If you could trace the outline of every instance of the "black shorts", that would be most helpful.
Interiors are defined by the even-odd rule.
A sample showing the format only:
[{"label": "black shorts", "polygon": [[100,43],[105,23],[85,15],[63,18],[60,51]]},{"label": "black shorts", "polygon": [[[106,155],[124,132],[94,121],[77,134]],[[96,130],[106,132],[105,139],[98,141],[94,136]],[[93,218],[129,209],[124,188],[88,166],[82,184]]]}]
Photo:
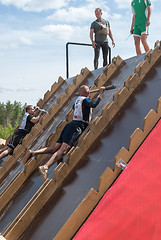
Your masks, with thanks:
[{"label": "black shorts", "polygon": [[72,147],[76,143],[78,138],[82,133],[84,130],[88,125],[88,124],[81,121],[77,121],[73,120],[73,121],[67,124],[63,129],[59,138],[57,142],[59,143],[63,143],[64,142],[68,144],[68,145]]},{"label": "black shorts", "polygon": [[22,129],[18,129],[13,135],[11,140],[10,141],[7,145],[9,147],[14,150],[15,149],[17,145],[22,143],[22,139],[27,135],[27,132],[26,131]]}]

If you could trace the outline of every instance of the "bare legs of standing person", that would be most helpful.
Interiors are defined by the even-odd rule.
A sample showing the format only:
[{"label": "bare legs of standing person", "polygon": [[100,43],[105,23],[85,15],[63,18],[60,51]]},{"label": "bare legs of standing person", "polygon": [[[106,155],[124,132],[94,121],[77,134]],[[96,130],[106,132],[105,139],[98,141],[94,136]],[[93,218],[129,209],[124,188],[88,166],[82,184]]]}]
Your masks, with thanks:
[{"label": "bare legs of standing person", "polygon": [[142,34],[141,37],[135,36],[134,37],[135,46],[137,55],[140,55],[142,53],[140,43],[142,42],[145,52],[148,52],[149,50],[149,46],[147,42],[147,36],[149,35],[145,34]]}]

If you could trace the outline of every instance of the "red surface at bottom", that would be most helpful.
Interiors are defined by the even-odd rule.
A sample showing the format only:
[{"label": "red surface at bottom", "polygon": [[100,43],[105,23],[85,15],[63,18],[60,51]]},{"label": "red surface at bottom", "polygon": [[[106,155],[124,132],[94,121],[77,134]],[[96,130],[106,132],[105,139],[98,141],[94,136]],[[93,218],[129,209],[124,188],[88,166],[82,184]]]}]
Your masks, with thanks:
[{"label": "red surface at bottom", "polygon": [[161,240],[161,120],[147,138],[138,150],[122,173],[110,189],[106,193],[92,213],[73,239],[76,240]]}]

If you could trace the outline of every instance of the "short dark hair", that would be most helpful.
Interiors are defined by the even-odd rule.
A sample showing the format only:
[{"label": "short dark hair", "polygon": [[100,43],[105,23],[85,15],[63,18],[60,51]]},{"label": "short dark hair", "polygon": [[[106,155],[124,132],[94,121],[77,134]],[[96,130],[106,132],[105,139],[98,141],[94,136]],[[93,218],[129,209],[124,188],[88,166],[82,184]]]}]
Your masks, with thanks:
[{"label": "short dark hair", "polygon": [[26,105],[26,113],[29,109],[30,111],[30,109],[32,106],[32,105],[28,105],[27,107]]}]

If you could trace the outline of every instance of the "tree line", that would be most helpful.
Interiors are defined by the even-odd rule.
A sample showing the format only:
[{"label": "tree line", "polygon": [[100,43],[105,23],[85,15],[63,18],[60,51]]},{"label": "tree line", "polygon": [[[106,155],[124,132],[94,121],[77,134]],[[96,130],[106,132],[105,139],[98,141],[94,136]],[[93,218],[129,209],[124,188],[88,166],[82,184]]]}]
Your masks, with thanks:
[{"label": "tree line", "polygon": [[15,101],[12,103],[9,101],[5,102],[7,103],[0,102],[0,138],[6,139],[10,134],[13,134],[14,130],[17,126],[21,124],[22,119],[25,112],[25,109],[27,105],[26,102],[23,106],[22,103]]}]

